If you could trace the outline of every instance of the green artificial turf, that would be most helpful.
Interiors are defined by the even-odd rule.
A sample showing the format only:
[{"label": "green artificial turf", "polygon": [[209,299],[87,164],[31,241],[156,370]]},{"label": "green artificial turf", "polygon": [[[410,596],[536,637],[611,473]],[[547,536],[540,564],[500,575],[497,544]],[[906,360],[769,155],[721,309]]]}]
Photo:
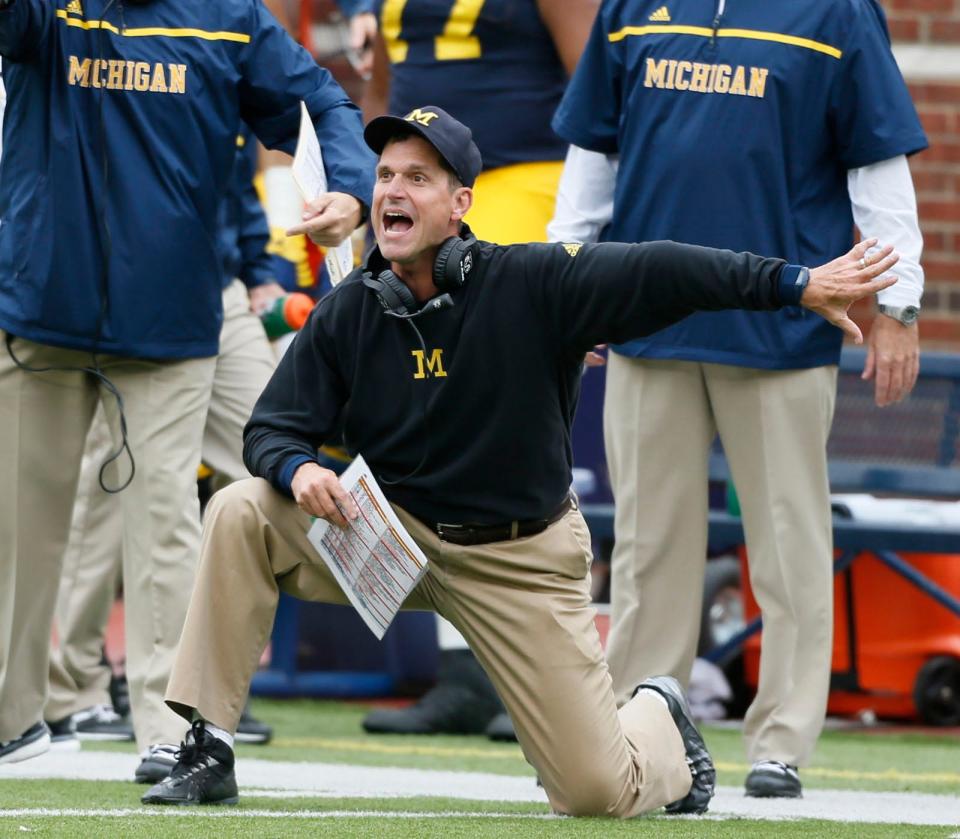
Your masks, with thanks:
[{"label": "green artificial turf", "polygon": [[[267,798],[245,790],[238,808],[204,808],[200,811],[139,808],[139,797],[145,788],[132,783],[55,780],[0,780],[0,809],[133,810],[127,815],[36,815],[0,816],[0,837],[144,837],[165,839],[202,836],[247,837],[429,837],[586,837],[654,836],[659,837],[825,837],[899,839],[960,836],[960,828],[853,824],[811,820],[677,819],[654,816],[625,822],[597,819],[549,819],[547,806],[539,803],[471,801],[444,798],[336,799],[316,797]],[[535,777],[516,744],[493,743],[482,737],[394,737],[365,735],[360,724],[369,706],[357,703],[255,700],[253,713],[275,727],[275,741],[267,746],[238,745],[239,757],[497,773]],[[801,771],[806,788],[911,791],[956,795],[960,787],[959,741],[956,736],[877,731],[824,733],[812,766]],[[740,732],[729,728],[706,727],[705,735],[719,767],[719,784],[740,786],[746,769]],[[84,743],[84,750],[124,751],[130,755],[131,774],[138,760],[132,744]]]},{"label": "green artificial turf", "polygon": [[[275,728],[275,742],[265,746],[238,744],[238,756],[268,759],[484,772],[534,777],[517,744],[494,743],[481,736],[417,736],[371,735],[364,733],[360,723],[370,707],[365,704],[308,700],[258,700],[253,703],[254,714]],[[902,791],[956,794],[960,787],[960,739],[954,734],[940,736],[936,734],[886,733],[881,728],[855,732],[825,731],[809,768],[800,771],[805,787],[873,791]],[[703,726],[704,735],[718,768],[718,784],[740,786],[748,769],[739,731],[730,728]],[[131,744],[85,743],[83,748],[135,751]]]}]

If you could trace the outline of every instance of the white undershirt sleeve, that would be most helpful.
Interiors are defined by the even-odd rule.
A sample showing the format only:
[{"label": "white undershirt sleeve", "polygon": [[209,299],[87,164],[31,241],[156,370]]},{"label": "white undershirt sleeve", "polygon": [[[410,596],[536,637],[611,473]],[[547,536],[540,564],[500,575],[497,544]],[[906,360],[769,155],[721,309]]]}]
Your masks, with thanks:
[{"label": "white undershirt sleeve", "polygon": [[893,286],[880,292],[878,298],[884,305],[900,307],[910,305],[919,306],[924,284],[924,276],[920,263],[923,241],[919,226],[915,192],[906,157],[900,156],[848,171],[848,189],[855,223],[864,238],[877,238],[882,245],[892,244],[901,257],[891,273],[898,277],[898,282]]},{"label": "white undershirt sleeve", "polygon": [[554,216],[547,228],[548,242],[596,242],[602,230],[612,220],[614,192],[619,158],[585,150],[576,146],[570,146],[559,183]]}]

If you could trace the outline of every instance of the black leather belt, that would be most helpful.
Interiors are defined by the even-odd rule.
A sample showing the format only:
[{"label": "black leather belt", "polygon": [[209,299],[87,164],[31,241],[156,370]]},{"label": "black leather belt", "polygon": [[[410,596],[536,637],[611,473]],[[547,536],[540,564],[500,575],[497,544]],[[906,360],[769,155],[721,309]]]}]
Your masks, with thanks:
[{"label": "black leather belt", "polygon": [[441,540],[459,545],[474,545],[512,540],[538,534],[563,517],[575,505],[574,496],[568,495],[557,509],[549,518],[524,521],[516,521],[486,525],[427,523],[437,534]]}]

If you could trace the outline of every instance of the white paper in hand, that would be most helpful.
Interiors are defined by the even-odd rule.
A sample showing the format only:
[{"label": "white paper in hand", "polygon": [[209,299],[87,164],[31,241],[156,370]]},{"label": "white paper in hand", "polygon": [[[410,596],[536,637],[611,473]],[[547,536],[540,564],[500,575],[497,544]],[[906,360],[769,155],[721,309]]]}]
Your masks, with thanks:
[{"label": "white paper in hand", "polygon": [[[292,166],[293,177],[304,201],[308,203],[328,191],[328,187],[321,149],[312,120],[305,103],[301,102],[301,118],[299,136]],[[353,247],[349,237],[336,247],[327,249],[325,262],[333,285],[339,283],[353,268]]]},{"label": "white paper in hand", "polygon": [[358,456],[339,478],[341,483],[354,499],[361,514],[345,529],[341,529],[319,518],[309,530],[307,536],[351,603],[377,638],[381,639],[403,602],[428,570],[426,557],[401,524],[378,486],[372,473],[362,457]]}]

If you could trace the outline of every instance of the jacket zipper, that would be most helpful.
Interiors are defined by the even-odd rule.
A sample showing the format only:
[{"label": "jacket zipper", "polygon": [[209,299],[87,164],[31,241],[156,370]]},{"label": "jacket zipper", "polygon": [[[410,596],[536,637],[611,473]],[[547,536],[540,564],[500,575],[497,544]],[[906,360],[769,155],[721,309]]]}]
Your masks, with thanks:
[{"label": "jacket zipper", "polygon": [[713,31],[711,41],[713,46],[715,47],[717,42],[717,33],[725,10],[726,0],[718,0],[718,2],[712,27]]}]

